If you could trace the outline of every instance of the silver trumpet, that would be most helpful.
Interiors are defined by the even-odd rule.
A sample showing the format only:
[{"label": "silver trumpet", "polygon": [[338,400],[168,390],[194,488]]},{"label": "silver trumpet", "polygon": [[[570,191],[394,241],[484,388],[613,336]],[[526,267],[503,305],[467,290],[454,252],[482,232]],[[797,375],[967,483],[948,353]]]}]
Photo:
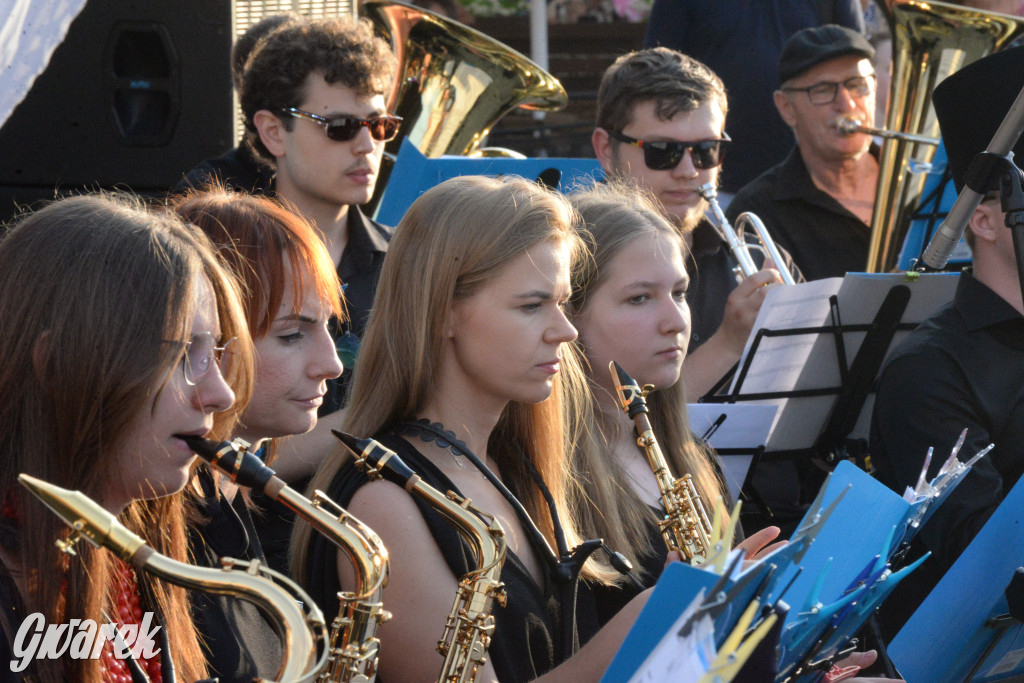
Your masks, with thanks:
[{"label": "silver trumpet", "polygon": [[[737,217],[735,227],[729,223],[717,200],[717,189],[713,183],[707,183],[698,187],[698,191],[709,204],[714,221],[727,240],[730,249],[740,265],[734,269],[738,279],[746,279],[759,271],[750,254],[751,249],[758,249],[773,261],[785,285],[794,285],[795,281],[785,264],[784,260],[761,219],[751,212],[744,212]],[[747,233],[745,228],[749,223],[761,244],[755,245],[746,242]]]},{"label": "silver trumpet", "polygon": [[880,137],[932,145],[938,145],[941,139],[932,137],[867,126],[855,119],[851,118],[842,118],[837,122],[836,127],[841,134],[846,135],[852,135],[858,133],[864,133]]}]

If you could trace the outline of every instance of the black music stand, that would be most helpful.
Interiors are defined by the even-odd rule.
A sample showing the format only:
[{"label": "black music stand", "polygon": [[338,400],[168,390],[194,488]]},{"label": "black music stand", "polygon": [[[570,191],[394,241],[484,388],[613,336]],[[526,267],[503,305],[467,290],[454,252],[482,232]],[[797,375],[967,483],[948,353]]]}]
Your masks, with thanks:
[{"label": "black music stand", "polygon": [[[952,298],[958,277],[954,274],[905,275],[849,274],[845,277],[776,289],[768,295],[730,389],[724,393],[702,397],[701,402],[767,402],[781,405],[764,453],[751,465],[751,475],[757,467],[773,461],[817,459],[832,466],[841,459],[856,457],[864,467],[871,408],[879,371],[891,346]],[[744,493],[755,504],[762,496],[747,477]],[[807,325],[808,320],[818,320],[821,324]]]}]

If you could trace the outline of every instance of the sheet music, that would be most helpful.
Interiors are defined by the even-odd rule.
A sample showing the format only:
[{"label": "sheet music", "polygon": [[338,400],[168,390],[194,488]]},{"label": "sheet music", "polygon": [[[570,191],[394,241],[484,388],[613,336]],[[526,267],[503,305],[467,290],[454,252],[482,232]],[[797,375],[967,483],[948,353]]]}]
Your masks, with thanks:
[{"label": "sheet music", "polygon": [[[790,286],[770,288],[740,362],[740,369],[744,366],[758,329],[783,330],[829,326],[833,322],[829,298],[834,294],[838,301],[839,323],[844,326],[870,324],[890,289],[904,283],[910,288],[911,298],[902,317],[903,322],[919,323],[952,299],[959,275],[947,273],[924,274],[910,282],[903,273],[887,274],[852,273],[843,278],[833,278]],[[741,388],[741,394],[839,388],[841,384],[835,335],[830,331],[825,333],[762,338]],[[828,418],[836,399],[836,394],[765,401],[780,406],[767,445],[767,451],[795,450],[812,447]],[[865,332],[847,332],[841,335],[847,366],[852,362],[865,336]],[[850,437],[867,437],[873,396],[869,396]],[[908,332],[898,331],[889,348],[890,352]],[[737,372],[731,392],[740,378]]]},{"label": "sheet music", "polygon": [[746,478],[755,450],[766,444],[778,407],[774,405],[700,403],[687,405],[687,410],[691,431],[698,437],[705,438],[711,447],[717,449],[745,449],[749,454],[720,456],[720,462],[733,499],[738,499],[741,487]]}]

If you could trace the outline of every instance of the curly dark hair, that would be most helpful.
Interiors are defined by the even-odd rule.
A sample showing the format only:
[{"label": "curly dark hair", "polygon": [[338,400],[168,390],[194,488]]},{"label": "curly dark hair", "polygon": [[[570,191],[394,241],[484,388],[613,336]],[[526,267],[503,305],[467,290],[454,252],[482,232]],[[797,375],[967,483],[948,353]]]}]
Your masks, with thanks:
[{"label": "curly dark hair", "polygon": [[630,123],[636,105],[654,101],[656,116],[667,121],[680,112],[692,112],[708,101],[718,101],[724,116],[727,112],[726,93],[723,82],[711,69],[699,61],[677,51],[662,46],[633,52],[621,56],[605,71],[598,90],[596,125],[603,129],[619,132]]},{"label": "curly dark hair", "polygon": [[[319,72],[329,84],[339,83],[351,88],[361,97],[389,93],[397,65],[389,44],[375,35],[369,21],[364,19],[357,21],[344,17],[304,18],[280,26],[257,44],[248,61],[242,81],[240,100],[246,132],[246,141],[259,156],[273,164],[274,158],[262,143],[253,122],[256,111],[267,110],[279,116],[282,110],[299,105],[304,97],[303,88],[310,73]],[[282,122],[286,130],[291,130],[294,121],[289,117],[283,117]]]}]

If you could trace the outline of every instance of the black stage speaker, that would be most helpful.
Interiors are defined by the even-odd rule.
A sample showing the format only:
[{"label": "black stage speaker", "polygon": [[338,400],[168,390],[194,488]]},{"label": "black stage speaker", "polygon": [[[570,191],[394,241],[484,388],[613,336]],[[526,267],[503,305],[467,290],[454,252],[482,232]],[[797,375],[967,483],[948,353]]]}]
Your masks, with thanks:
[{"label": "black stage speaker", "polygon": [[145,194],[162,194],[202,159],[218,155],[233,146],[233,101],[230,61],[232,38],[232,0],[88,0],[43,72],[0,130],[0,221],[9,218],[18,206],[81,189],[122,188]]}]

